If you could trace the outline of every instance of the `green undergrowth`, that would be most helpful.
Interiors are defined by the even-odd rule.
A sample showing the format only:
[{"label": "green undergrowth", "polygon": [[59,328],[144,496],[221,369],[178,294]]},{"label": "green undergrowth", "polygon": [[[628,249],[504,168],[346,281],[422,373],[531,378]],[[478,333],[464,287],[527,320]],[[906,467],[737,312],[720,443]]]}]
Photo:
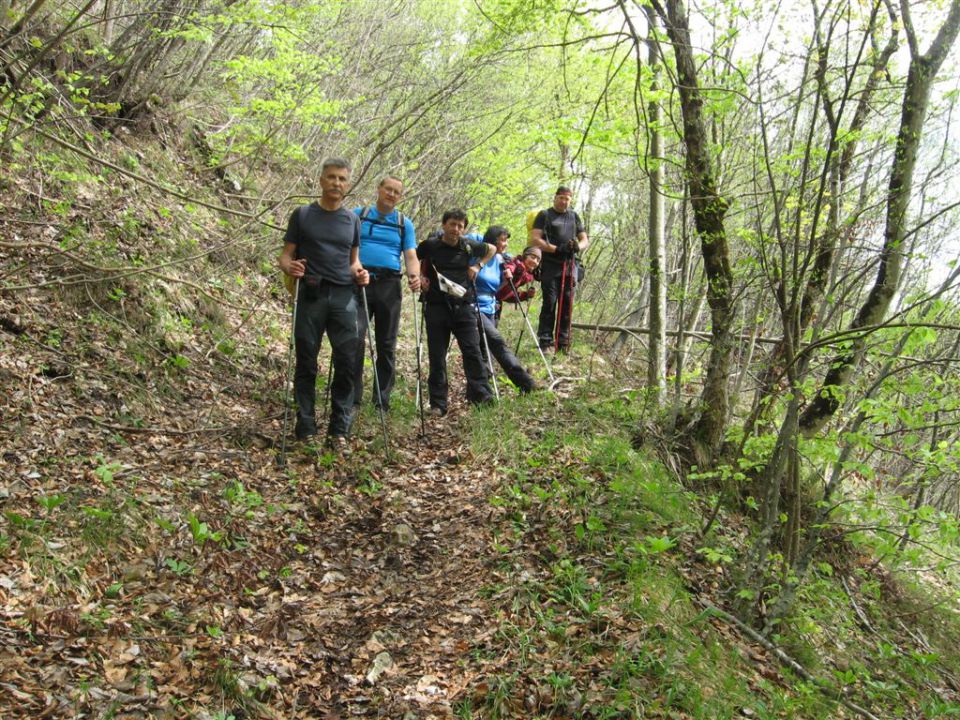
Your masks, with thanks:
[{"label": "green undergrowth", "polygon": [[[839,694],[883,717],[938,718],[960,714],[951,685],[960,667],[956,639],[960,627],[949,606],[936,608],[936,597],[871,568],[868,558],[823,558],[805,589],[796,614],[773,640],[806,669],[813,682],[786,669],[769,651],[711,612],[723,604],[745,533],[744,520],[724,510],[705,538],[700,535],[711,504],[686,489],[647,452],[633,449],[628,438],[639,421],[639,403],[625,395],[607,395],[601,384],[581,385],[561,404],[547,394],[494,408],[472,434],[475,455],[492,459],[502,480],[490,501],[498,516],[492,552],[496,582],[482,589],[494,607],[499,624],[475,646],[466,664],[479,678],[456,709],[459,718],[830,718],[850,716],[851,711],[836,701]],[[908,631],[902,620],[909,615],[914,629]],[[916,624],[914,614],[924,614],[924,624]]]},{"label": "green undergrowth", "polygon": [[[15,333],[0,337],[4,352],[42,359],[38,372],[48,377],[70,378],[63,386],[89,409],[136,426],[148,425],[172,402],[189,402],[211,373],[224,380],[222,388],[238,397],[253,383],[260,397],[268,392],[259,379],[265,369],[276,379],[283,359],[275,354],[276,341],[282,344],[289,330],[274,265],[281,231],[211,209],[235,204],[223,194],[191,144],[169,147],[124,133],[101,131],[96,137],[101,165],[50,142],[14,154],[22,173],[0,173],[5,199],[0,205],[0,220],[22,230],[16,239],[33,262],[10,266],[0,286],[0,317],[16,316]],[[119,168],[171,189],[168,195],[113,168]],[[42,199],[32,202],[33,186],[43,187]]]}]

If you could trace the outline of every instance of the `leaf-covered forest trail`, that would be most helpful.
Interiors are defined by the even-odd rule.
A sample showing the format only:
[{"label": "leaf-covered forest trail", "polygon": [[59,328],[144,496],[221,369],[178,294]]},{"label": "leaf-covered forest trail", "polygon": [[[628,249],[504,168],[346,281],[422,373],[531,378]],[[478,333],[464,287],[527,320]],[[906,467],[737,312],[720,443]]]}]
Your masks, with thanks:
[{"label": "leaf-covered forest trail", "polygon": [[[0,368],[5,393],[2,504],[9,528],[0,560],[0,647],[0,717],[284,717],[449,717],[474,678],[464,660],[496,628],[482,594],[495,581],[488,496],[496,477],[464,442],[472,412],[455,404],[447,418],[429,420],[422,440],[416,418],[392,417],[392,458],[384,461],[377,415],[367,408],[359,423],[349,458],[289,446],[287,466],[278,466],[274,444],[281,426],[275,402],[258,401],[255,390],[270,382],[239,365],[232,374],[196,364],[182,371],[176,385],[157,387],[158,377],[138,375],[122,348],[65,330],[54,345],[42,317],[21,315],[7,305]],[[460,391],[456,357],[451,357],[452,398]]]}]

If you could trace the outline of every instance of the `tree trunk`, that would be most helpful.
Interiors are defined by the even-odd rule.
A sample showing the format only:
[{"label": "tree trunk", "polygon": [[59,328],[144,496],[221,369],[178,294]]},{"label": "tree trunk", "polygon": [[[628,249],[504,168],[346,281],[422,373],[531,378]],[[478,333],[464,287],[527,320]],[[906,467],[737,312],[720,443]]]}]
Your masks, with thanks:
[{"label": "tree trunk", "polygon": [[[645,321],[645,313],[648,308],[649,286],[648,278],[641,279],[641,286],[635,297],[635,303],[632,299],[629,305],[633,305],[634,309],[626,315],[622,317],[620,324],[627,326],[636,326],[643,325]],[[626,332],[621,332],[614,341],[611,346],[611,352],[616,353],[621,352],[627,341],[631,339],[631,335]]]},{"label": "tree trunk", "polygon": [[795,453],[798,434],[799,403],[798,396],[794,395],[789,402],[785,417],[780,428],[775,446],[758,484],[761,489],[761,514],[757,536],[751,547],[745,567],[736,604],[737,613],[744,621],[752,624],[756,622],[758,606],[768,571],[769,554],[773,539],[780,524],[781,487],[785,469],[791,456]]},{"label": "tree trunk", "polygon": [[101,35],[103,45],[110,46],[113,41],[115,22],[113,14],[113,3],[109,0],[103,0],[103,22]]},{"label": "tree trunk", "polygon": [[[885,316],[899,283],[904,260],[902,247],[904,239],[914,171],[933,82],[960,29],[960,0],[952,0],[947,18],[926,54],[919,55],[908,14],[904,18],[912,56],[904,94],[900,124],[889,184],[884,241],[875,283],[852,323],[852,330],[878,325]],[[838,354],[832,362],[820,390],[801,416],[800,426],[804,436],[813,437],[824,427],[839,407],[844,388],[862,358],[866,337],[862,334],[853,341],[851,348]]]},{"label": "tree trunk", "polygon": [[656,95],[660,87],[660,75],[659,50],[656,38],[656,15],[652,7],[646,6],[645,11],[648,22],[648,59],[653,74],[650,87],[653,98],[648,105],[648,120],[650,143],[648,160],[654,163],[649,172],[649,200],[650,204],[648,234],[650,287],[648,364],[647,373],[648,400],[653,408],[659,406],[666,391],[666,281],[664,223],[664,175],[662,137],[659,127],[661,114]]},{"label": "tree trunk", "polygon": [[[9,31],[0,36],[0,47],[2,47],[21,32],[45,3],[45,0],[35,0],[31,5],[15,23],[11,27]],[[7,0],[3,0],[4,12],[2,17],[5,23],[7,11],[11,9],[12,4]]]},{"label": "tree trunk", "polygon": [[[853,161],[859,146],[856,139],[863,130],[873,108],[874,96],[880,80],[884,77],[889,59],[898,47],[898,35],[895,28],[883,49],[871,58],[869,74],[858,98],[852,119],[844,133],[835,106],[839,101],[841,108],[848,100],[848,96],[832,100],[827,79],[829,48],[824,46],[819,34],[816,34],[817,61],[814,73],[824,114],[830,130],[829,155],[829,201],[825,228],[819,237],[812,239],[809,254],[814,258],[800,300],[799,313],[792,300],[785,314],[790,318],[798,318],[796,337],[800,337],[815,319],[816,311],[833,276],[839,245],[846,230],[840,212]],[[755,394],[752,410],[744,424],[744,442],[755,432],[766,408],[773,407],[772,397],[778,394],[784,368],[794,361],[788,355],[785,341],[771,350]],[[855,217],[867,202],[866,195],[861,194],[860,202],[849,214]],[[873,33],[876,26],[878,8],[875,8],[866,32]],[[848,139],[842,150],[838,149],[840,135]],[[844,93],[852,92],[848,85]],[[803,104],[798,101],[796,105],[799,109]]]},{"label": "tree trunk", "polygon": [[658,0],[654,0],[654,6],[664,23],[675,53],[683,122],[683,133],[686,150],[686,177],[707,280],[707,299],[711,313],[712,342],[705,383],[701,396],[699,415],[693,431],[693,462],[702,467],[712,466],[721,448],[728,412],[728,382],[733,345],[731,333],[734,316],[733,279],[724,224],[724,219],[729,203],[717,191],[702,110],[703,101],[699,90],[696,67],[685,8],[681,0],[666,0],[666,11]]}]

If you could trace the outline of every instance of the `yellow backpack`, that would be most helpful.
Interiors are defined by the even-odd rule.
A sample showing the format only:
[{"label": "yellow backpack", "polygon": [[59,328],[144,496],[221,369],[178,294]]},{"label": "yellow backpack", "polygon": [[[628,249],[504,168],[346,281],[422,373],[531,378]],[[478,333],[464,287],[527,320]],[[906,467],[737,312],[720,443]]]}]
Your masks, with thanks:
[{"label": "yellow backpack", "polygon": [[533,226],[537,216],[540,211],[536,210],[530,210],[526,215],[527,240],[527,244],[530,245],[532,244],[532,234]]}]

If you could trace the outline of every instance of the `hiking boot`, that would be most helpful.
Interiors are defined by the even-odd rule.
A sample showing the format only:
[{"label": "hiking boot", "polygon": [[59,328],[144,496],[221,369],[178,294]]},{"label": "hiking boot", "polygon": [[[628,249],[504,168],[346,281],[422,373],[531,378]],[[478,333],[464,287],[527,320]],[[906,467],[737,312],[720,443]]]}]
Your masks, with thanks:
[{"label": "hiking boot", "polygon": [[521,394],[528,394],[534,392],[543,390],[544,386],[540,383],[535,380],[531,380],[527,385],[520,386],[519,390]]},{"label": "hiking boot", "polygon": [[352,453],[347,437],[331,435],[327,436],[326,443],[328,449],[333,452],[344,457],[348,456]]},{"label": "hiking boot", "polygon": [[434,406],[429,409],[428,414],[435,418],[439,418],[443,417],[447,414],[447,410]]},{"label": "hiking boot", "polygon": [[317,435],[317,429],[316,425],[298,420],[295,427],[295,436],[298,441],[308,442]]}]

